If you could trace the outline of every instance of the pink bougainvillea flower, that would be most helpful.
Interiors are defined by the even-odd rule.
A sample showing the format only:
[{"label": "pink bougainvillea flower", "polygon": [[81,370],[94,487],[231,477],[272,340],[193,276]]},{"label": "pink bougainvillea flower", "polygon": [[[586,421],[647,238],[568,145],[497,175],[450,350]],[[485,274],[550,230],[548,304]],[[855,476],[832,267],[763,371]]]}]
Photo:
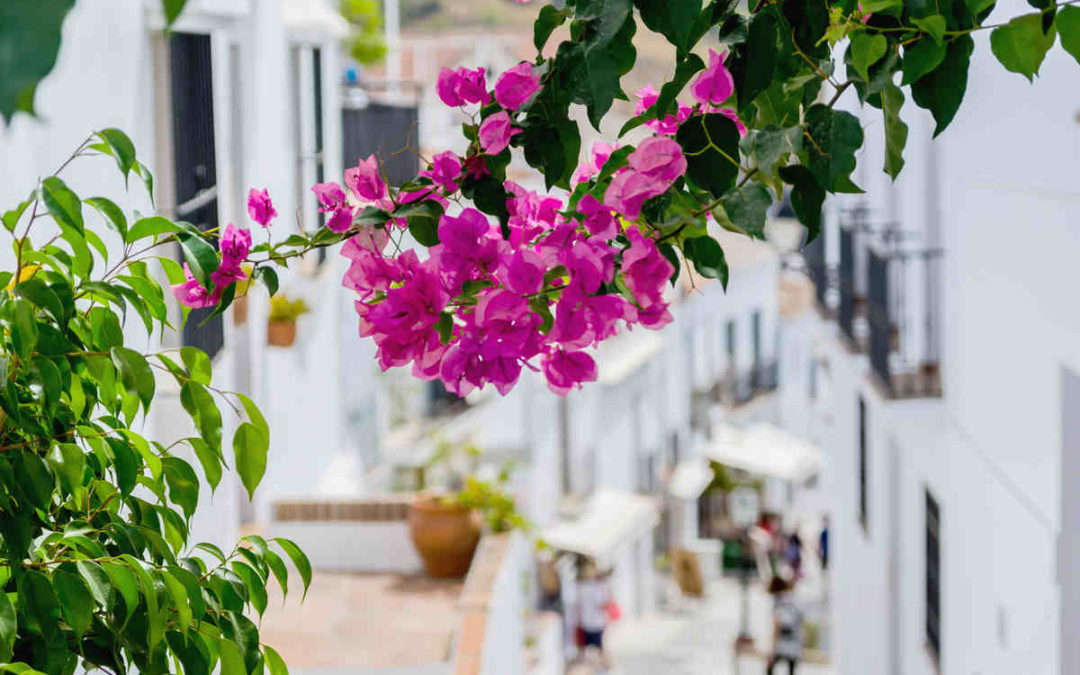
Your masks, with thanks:
[{"label": "pink bougainvillea flower", "polygon": [[615,238],[618,234],[618,226],[610,208],[604,206],[592,194],[587,194],[578,202],[578,210],[585,216],[583,224],[593,236],[603,240],[609,240]]},{"label": "pink bougainvillea flower", "polygon": [[344,205],[332,211],[330,216],[326,221],[326,227],[333,232],[339,233],[347,231],[351,227],[356,211],[354,207]]},{"label": "pink bougainvillea flower", "polygon": [[553,392],[561,396],[566,396],[573,388],[581,388],[581,383],[595,381],[598,376],[598,371],[595,361],[584,351],[567,351],[557,347],[546,353],[541,359],[541,366],[549,387]]},{"label": "pink bougainvillea flower", "polygon": [[335,210],[346,203],[346,196],[344,191],[338,183],[334,182],[315,184],[311,189],[316,196],[322,210],[327,212]]},{"label": "pink bougainvillea flower", "polygon": [[734,79],[723,63],[727,53],[718,53],[710,48],[709,55],[709,63],[705,70],[696,77],[690,87],[692,95],[703,105],[719,105],[729,98],[734,91]]},{"label": "pink bougainvillea flower", "polygon": [[387,187],[381,176],[379,164],[374,154],[365,159],[358,160],[358,166],[345,170],[345,181],[347,186],[359,197],[365,200],[374,202],[386,198],[388,194]]},{"label": "pink bougainvillea flower", "polygon": [[657,102],[660,93],[650,84],[647,85],[635,92],[635,97],[638,99],[635,105],[635,114],[639,115],[643,113],[649,108]]},{"label": "pink bougainvillea flower", "polygon": [[522,248],[515,251],[509,256],[503,258],[499,270],[499,278],[507,289],[522,295],[528,295],[536,293],[543,287],[543,276],[546,270],[540,255],[534,251]]},{"label": "pink bougainvillea flower", "polygon": [[659,195],[666,191],[669,185],[658,178],[641,173],[631,169],[617,173],[605,193],[604,205],[620,213],[630,220],[636,219],[640,214],[643,203],[648,199]]},{"label": "pink bougainvillea flower", "polygon": [[420,176],[431,178],[433,182],[453,192],[457,190],[456,180],[462,173],[462,162],[453,151],[446,151],[433,156],[430,168],[420,172]]},{"label": "pink bougainvillea flower", "polygon": [[685,173],[687,166],[687,162],[678,143],[672,139],[661,136],[652,136],[642,141],[628,158],[628,165],[636,171],[669,184]]},{"label": "pink bougainvillea flower", "polygon": [[452,70],[444,66],[439,73],[437,83],[437,94],[444,104],[451,107],[457,107],[465,104],[459,93],[460,83],[462,78],[460,70]]},{"label": "pink bougainvillea flower", "polygon": [[500,153],[507,147],[512,136],[521,133],[521,129],[513,128],[508,112],[501,111],[487,117],[480,126],[478,136],[480,144],[486,154],[491,155],[496,155]]},{"label": "pink bougainvillea flower", "polygon": [[452,70],[445,67],[440,70],[437,83],[437,92],[440,99],[448,106],[456,107],[471,103],[479,103],[486,104],[490,102],[490,95],[486,89],[485,70],[481,68],[474,70],[463,68]]},{"label": "pink bougainvillea flower", "polygon": [[491,100],[491,94],[486,90],[485,68],[480,68],[473,70],[465,68],[460,68],[459,72],[461,76],[458,88],[458,92],[462,100],[468,103],[479,103],[486,106]]},{"label": "pink bougainvillea flower", "polygon": [[197,281],[186,263],[184,264],[185,281],[171,286],[171,291],[180,303],[190,308],[195,309],[210,307],[217,305],[220,300],[220,287],[216,288],[214,292],[210,292]]},{"label": "pink bougainvillea flower", "polygon": [[219,249],[222,255],[224,265],[226,260],[238,264],[246,258],[252,245],[252,236],[250,230],[243,228],[237,228],[233,223],[229,223],[221,235],[219,242]]},{"label": "pink bougainvillea flower", "polygon": [[264,228],[269,226],[271,222],[278,214],[274,207],[268,192],[265,188],[260,191],[253,188],[249,191],[247,206],[249,215],[253,220]]},{"label": "pink bougainvillea flower", "polygon": [[504,72],[497,80],[495,86],[495,98],[499,105],[509,110],[516,110],[531,98],[540,88],[539,78],[533,72],[532,64],[523,62],[518,65]]},{"label": "pink bougainvillea flower", "polygon": [[590,154],[590,159],[580,164],[575,171],[572,178],[572,182],[581,182],[587,180],[600,173],[604,165],[608,160],[613,152],[619,148],[618,144],[613,145],[600,141],[593,143]]}]

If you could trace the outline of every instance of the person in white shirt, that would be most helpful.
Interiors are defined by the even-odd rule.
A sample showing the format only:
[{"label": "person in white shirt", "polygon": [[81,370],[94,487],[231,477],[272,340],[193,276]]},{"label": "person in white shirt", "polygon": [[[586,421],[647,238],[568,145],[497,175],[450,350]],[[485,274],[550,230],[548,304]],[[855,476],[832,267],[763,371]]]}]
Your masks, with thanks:
[{"label": "person in white shirt", "polygon": [[774,597],[773,622],[774,626],[773,641],[773,652],[767,664],[767,675],[772,675],[777,664],[781,661],[787,662],[789,675],[795,675],[797,665],[803,654],[803,614],[794,601],[792,594],[792,586],[778,575],[771,580],[768,590]]},{"label": "person in white shirt", "polygon": [[579,640],[582,658],[584,658],[589,647],[595,647],[598,651],[603,669],[608,667],[608,659],[603,644],[603,635],[608,623],[608,606],[612,599],[607,575],[601,575],[592,561],[586,561],[582,566],[578,582],[577,594],[579,617],[579,626],[583,634],[583,640]]}]

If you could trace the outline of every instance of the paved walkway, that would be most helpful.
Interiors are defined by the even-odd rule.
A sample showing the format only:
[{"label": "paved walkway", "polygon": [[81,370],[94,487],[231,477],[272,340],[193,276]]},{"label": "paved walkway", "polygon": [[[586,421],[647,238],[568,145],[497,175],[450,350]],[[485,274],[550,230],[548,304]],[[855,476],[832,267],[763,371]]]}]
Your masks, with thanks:
[{"label": "paved walkway", "polygon": [[[721,579],[709,584],[706,598],[701,601],[680,600],[671,607],[650,616],[623,620],[612,626],[606,638],[613,663],[609,675],[758,675],[765,673],[764,659],[758,657],[743,656],[736,660],[734,654],[734,641],[739,629],[741,592],[737,580]],[[771,599],[759,585],[753,585],[750,596],[751,632],[757,641],[756,648],[764,653],[769,647]],[[808,614],[819,614],[821,597],[817,589],[822,587],[810,583],[800,595],[800,602],[808,606]],[[832,675],[833,671],[827,665],[800,664],[798,675]],[[569,675],[587,675],[598,672],[594,664],[575,663],[568,671]],[[787,673],[784,667],[777,669],[777,673]]]}]

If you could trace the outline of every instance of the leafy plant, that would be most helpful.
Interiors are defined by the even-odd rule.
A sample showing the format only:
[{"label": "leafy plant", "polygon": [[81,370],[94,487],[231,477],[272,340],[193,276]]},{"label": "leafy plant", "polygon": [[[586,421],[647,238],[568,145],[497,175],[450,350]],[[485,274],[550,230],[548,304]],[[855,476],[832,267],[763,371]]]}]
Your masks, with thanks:
[{"label": "leafy plant", "polygon": [[387,48],[383,34],[383,27],[379,4],[376,0],[340,0],[340,9],[342,16],[352,25],[353,31],[345,40],[345,47],[352,58],[360,64],[365,65],[377,63],[384,58]]},{"label": "leafy plant", "polygon": [[[269,444],[269,425],[251,398],[215,387],[210,357],[194,347],[145,352],[128,341],[141,327],[149,338],[174,329],[157,268],[181,280],[185,271],[173,258],[178,241],[190,266],[204,273],[217,268],[216,234],[158,216],[130,216],[108,197],[81,198],[61,175],[72,161],[90,156],[112,160],[126,179],[134,173],[150,190],[153,179],[128,137],[116,129],[104,129],[90,136],[56,172],[40,181],[26,199],[2,214],[3,231],[12,239],[15,267],[0,274],[0,610],[0,671],[20,673],[69,674],[78,670],[207,673],[287,672],[277,652],[261,643],[254,617],[266,610],[270,578],[288,590],[287,557],[297,569],[305,592],[312,575],[306,556],[289,540],[247,536],[227,553],[212,544],[190,542],[190,521],[207,489],[214,492],[230,463],[250,495],[264,475]],[[141,431],[156,402],[161,378],[173,378],[193,432],[176,440],[147,437]],[[226,459],[222,405],[240,420],[231,439],[231,458]]]},{"label": "leafy plant", "polygon": [[268,319],[271,322],[286,322],[291,323],[296,321],[298,317],[309,312],[309,308],[303,299],[290,300],[285,294],[279,294],[270,297],[270,309]]},{"label": "leafy plant", "polygon": [[464,508],[478,510],[490,530],[495,533],[507,532],[514,529],[529,530],[532,526],[518,510],[513,496],[507,493],[506,488],[510,474],[510,466],[506,466],[501,469],[497,478],[492,481],[481,480],[475,475],[467,476],[462,490],[456,494],[455,502]]}]

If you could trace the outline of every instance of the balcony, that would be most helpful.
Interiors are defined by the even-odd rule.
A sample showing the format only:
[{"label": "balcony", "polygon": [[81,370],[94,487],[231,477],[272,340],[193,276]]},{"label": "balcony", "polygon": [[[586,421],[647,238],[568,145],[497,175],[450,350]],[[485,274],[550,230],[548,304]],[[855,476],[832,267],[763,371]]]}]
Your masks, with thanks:
[{"label": "balcony", "polygon": [[941,267],[942,251],[938,249],[902,251],[898,245],[892,245],[888,251],[867,250],[867,320],[869,328],[869,357],[874,379],[890,398],[941,397],[940,361],[939,289],[941,282]]}]

